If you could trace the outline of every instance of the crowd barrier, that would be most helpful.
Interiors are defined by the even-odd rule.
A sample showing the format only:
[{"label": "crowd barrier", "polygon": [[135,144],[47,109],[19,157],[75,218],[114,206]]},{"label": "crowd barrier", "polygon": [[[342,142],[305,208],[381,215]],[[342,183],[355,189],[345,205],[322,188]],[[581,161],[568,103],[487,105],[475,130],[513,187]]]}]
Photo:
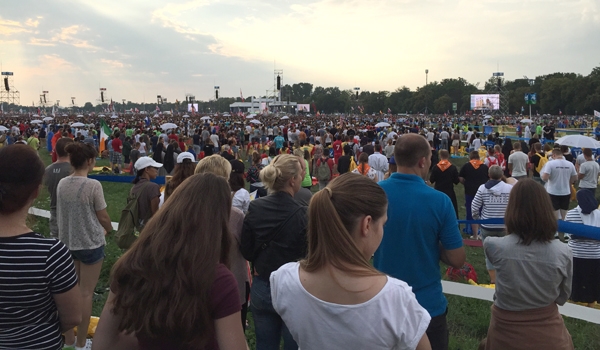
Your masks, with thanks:
[{"label": "crowd barrier", "polygon": [[[564,220],[558,220],[558,231],[576,235],[591,239],[600,240],[600,227],[591,226],[563,221]],[[472,220],[458,220],[458,223],[461,224],[504,224],[504,218],[496,218],[494,219]]]},{"label": "crowd barrier", "polygon": [[[480,287],[462,283],[448,281],[442,280],[443,293],[464,297],[471,298],[493,302],[494,290],[489,288]],[[578,319],[596,324],[600,324],[600,310],[571,303],[566,304],[558,307],[561,314],[565,316]],[[28,210],[30,214],[46,218],[50,218],[50,211],[32,207]],[[474,220],[472,221],[460,220],[459,223],[487,223],[491,224],[500,222],[498,223],[503,223],[503,219],[489,219],[487,220]],[[112,226],[115,231],[118,227],[118,222],[112,222]],[[597,230],[596,234],[600,237],[600,228],[593,227]],[[579,226],[586,226],[582,225],[563,222],[563,224],[569,224]],[[584,235],[584,231],[576,233],[579,235]],[[559,221],[559,229],[560,225],[561,221]]]},{"label": "crowd barrier", "polygon": [[[124,183],[132,183],[136,176],[113,175],[88,175],[88,178],[93,179],[100,181]],[[164,176],[158,176],[157,178],[151,181],[160,185],[165,185],[166,181]]]}]

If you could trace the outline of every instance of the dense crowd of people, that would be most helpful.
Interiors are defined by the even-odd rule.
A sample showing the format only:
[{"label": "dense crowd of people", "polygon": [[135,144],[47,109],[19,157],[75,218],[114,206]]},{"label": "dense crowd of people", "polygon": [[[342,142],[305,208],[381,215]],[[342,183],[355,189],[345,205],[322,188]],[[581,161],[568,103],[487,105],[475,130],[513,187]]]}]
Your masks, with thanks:
[{"label": "dense crowd of people", "polygon": [[[488,334],[480,346],[486,349],[573,349],[572,340],[556,307],[569,299],[591,305],[600,300],[600,241],[557,231],[557,218],[600,228],[600,212],[595,196],[600,168],[589,148],[574,158],[565,146],[553,145],[555,123],[583,126],[582,118],[541,117],[521,130],[521,123],[510,116],[490,120],[482,117],[296,116],[284,119],[272,115],[250,122],[241,115],[204,118],[120,116],[108,120],[109,133],[92,117],[82,118],[83,127],[71,127],[72,117],[58,117],[42,124],[9,119],[10,130],[0,143],[0,263],[7,268],[0,273],[0,329],[0,348],[61,349],[64,345],[80,349],[246,349],[247,311],[252,312],[257,350],[283,349],[449,349],[448,303],[442,291],[440,262],[460,270],[467,259],[459,226],[459,204],[453,186],[464,185],[467,220],[505,219],[503,223],[468,223],[466,234],[483,240],[486,266],[496,291]],[[72,329],[88,329],[94,292],[105,255],[106,236],[113,232],[101,183],[86,176],[95,169],[97,156],[108,157],[111,172],[135,175],[128,200],[135,202],[135,238],[111,270],[109,293],[93,341]],[[50,238],[46,238],[27,227],[27,210],[38,196],[42,182],[50,194]],[[517,137],[522,130],[529,138],[512,139],[490,129],[492,124],[500,127],[514,124]],[[45,169],[37,153],[44,143],[54,162]],[[469,159],[460,169],[450,162],[462,146]],[[172,174],[163,191],[152,179]],[[572,195],[579,205],[568,211]]]}]

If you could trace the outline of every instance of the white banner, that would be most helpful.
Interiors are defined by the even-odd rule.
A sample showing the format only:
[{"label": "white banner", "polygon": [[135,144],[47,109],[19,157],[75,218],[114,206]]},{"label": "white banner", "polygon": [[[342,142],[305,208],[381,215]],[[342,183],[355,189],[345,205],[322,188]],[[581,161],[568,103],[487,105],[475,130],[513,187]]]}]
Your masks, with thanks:
[{"label": "white banner", "polygon": [[599,112],[595,110],[594,111],[594,116],[600,118],[600,112]]}]

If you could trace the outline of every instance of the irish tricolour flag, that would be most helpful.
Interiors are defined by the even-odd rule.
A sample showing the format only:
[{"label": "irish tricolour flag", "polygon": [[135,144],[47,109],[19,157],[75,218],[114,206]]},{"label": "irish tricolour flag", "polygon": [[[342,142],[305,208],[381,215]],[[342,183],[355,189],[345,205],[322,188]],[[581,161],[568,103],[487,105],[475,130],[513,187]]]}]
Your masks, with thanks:
[{"label": "irish tricolour flag", "polygon": [[106,142],[111,134],[111,130],[103,119],[101,119],[100,122],[100,131],[99,150],[100,152],[104,151],[106,147],[105,146]]}]

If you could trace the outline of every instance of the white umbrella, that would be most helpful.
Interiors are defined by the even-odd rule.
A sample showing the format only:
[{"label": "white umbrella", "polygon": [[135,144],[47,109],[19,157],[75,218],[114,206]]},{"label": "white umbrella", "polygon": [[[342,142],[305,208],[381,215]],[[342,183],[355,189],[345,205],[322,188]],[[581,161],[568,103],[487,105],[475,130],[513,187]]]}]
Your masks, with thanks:
[{"label": "white umbrella", "polygon": [[105,117],[105,115],[104,114],[100,114],[100,115],[97,116],[99,117]]},{"label": "white umbrella", "polygon": [[390,125],[389,123],[385,122],[380,122],[376,124],[375,127],[389,127]]},{"label": "white umbrella", "polygon": [[117,119],[119,117],[117,115],[113,115],[109,118],[113,119]]},{"label": "white umbrella", "polygon": [[555,141],[555,143],[568,146],[580,148],[586,148],[595,149],[600,148],[600,142],[596,141],[594,138],[582,135],[568,135],[563,137],[562,137]]},{"label": "white umbrella", "polygon": [[39,115],[37,114],[33,114],[32,117],[39,117]]},{"label": "white umbrella", "polygon": [[486,115],[485,114],[484,119],[490,119],[493,117],[490,115]]},{"label": "white umbrella", "polygon": [[163,130],[174,129],[176,129],[178,126],[176,124],[172,123],[165,123],[160,126]]},{"label": "white umbrella", "polygon": [[533,120],[526,118],[524,119],[523,119],[519,122],[524,123],[533,123]]},{"label": "white umbrella", "polygon": [[73,127],[81,127],[85,126],[85,124],[80,122],[76,122],[70,125]]},{"label": "white umbrella", "polygon": [[83,115],[79,114],[81,115],[77,115],[77,118],[82,118],[85,116]]},{"label": "white umbrella", "polygon": [[257,124],[261,124],[261,122],[259,120],[255,119],[251,120],[250,119],[250,123]]},{"label": "white umbrella", "polygon": [[228,113],[224,113],[223,116],[225,117],[227,117],[232,116]]},{"label": "white umbrella", "polygon": [[246,116],[246,119],[251,119],[257,116],[255,115],[257,114],[250,114]]},{"label": "white umbrella", "polygon": [[199,119],[203,120],[210,120],[210,116],[204,116]]},{"label": "white umbrella", "polygon": [[1,126],[0,124],[0,131],[8,131],[9,129],[4,126]]},{"label": "white umbrella", "polygon": [[160,114],[156,114],[152,117],[157,118],[161,117],[158,115]]},{"label": "white umbrella", "polygon": [[39,124],[40,123],[44,123],[42,122],[44,121],[40,120],[35,119],[37,120],[32,120],[31,123]]},{"label": "white umbrella", "polygon": [[181,116],[184,118],[189,118],[190,116],[186,114],[186,115]]},{"label": "white umbrella", "polygon": [[280,118],[283,120],[284,119],[289,119],[289,117],[288,116],[284,116]]},{"label": "white umbrella", "polygon": [[42,121],[50,121],[54,119],[51,117],[46,117],[42,119],[44,120]]},{"label": "white umbrella", "polygon": [[67,117],[69,115],[65,114],[60,115],[63,117]]}]

